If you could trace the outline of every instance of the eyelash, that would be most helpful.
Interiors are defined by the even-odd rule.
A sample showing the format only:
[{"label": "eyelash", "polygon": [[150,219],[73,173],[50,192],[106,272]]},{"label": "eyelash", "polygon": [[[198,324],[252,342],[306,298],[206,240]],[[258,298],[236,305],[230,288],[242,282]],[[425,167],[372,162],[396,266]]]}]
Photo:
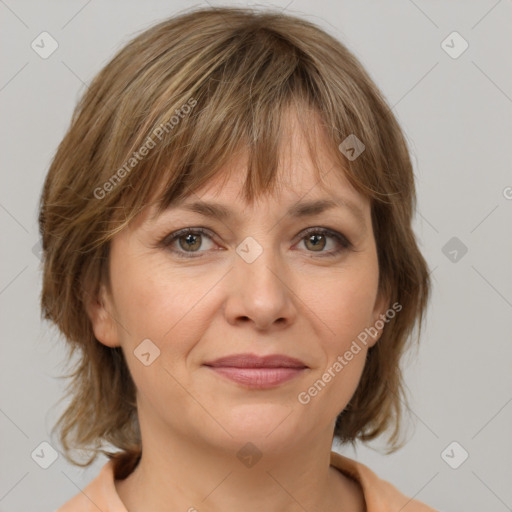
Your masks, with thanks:
[{"label": "eyelash", "polygon": [[[192,254],[204,252],[204,251],[188,252],[171,248],[171,245],[178,239],[189,234],[198,235],[196,234],[204,235],[213,240],[213,238],[209,230],[202,228],[184,228],[166,236],[159,242],[159,246],[169,249],[179,257],[190,259],[199,257]],[[305,229],[299,242],[303,241],[306,237],[312,234],[318,234],[331,237],[342,247],[334,250],[319,253],[317,257],[335,257],[345,250],[351,249],[353,244],[342,234],[326,228],[317,228],[313,227]],[[313,253],[315,251],[307,251]]]}]

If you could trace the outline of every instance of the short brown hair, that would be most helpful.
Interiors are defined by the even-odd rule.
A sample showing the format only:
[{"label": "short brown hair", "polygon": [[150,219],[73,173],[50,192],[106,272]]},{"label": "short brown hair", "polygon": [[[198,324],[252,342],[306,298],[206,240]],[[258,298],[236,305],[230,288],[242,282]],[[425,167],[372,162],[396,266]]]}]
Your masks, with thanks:
[{"label": "short brown hair", "polygon": [[[371,214],[378,255],[380,291],[402,306],[401,312],[388,322],[378,342],[370,348],[358,388],[337,420],[334,434],[341,442],[368,441],[391,429],[388,453],[397,449],[400,430],[401,402],[407,403],[399,364],[416,324],[420,328],[430,292],[429,271],[416,243],[411,224],[416,200],[413,171],[405,138],[383,96],[355,56],[338,40],[308,21],[284,13],[237,8],[209,8],[190,11],[167,20],[141,33],[116,54],[94,79],[77,106],[69,129],[59,146],[48,173],[41,198],[39,220],[44,257],[43,284],[41,304],[44,317],[54,322],[69,342],[68,363],[77,350],[79,354],[66,395],[72,398],[56,424],[67,461],[82,467],[91,464],[99,452],[112,457],[101,445],[106,441],[126,453],[140,454],[141,441],[136,408],[135,387],[120,347],[109,348],[96,340],[86,309],[87,301],[98,293],[100,283],[108,281],[109,241],[143,210],[157,190],[164,190],[156,201],[161,209],[203,186],[239,151],[248,151],[248,167],[244,190],[247,200],[274,187],[279,158],[283,114],[294,101],[306,123],[313,112],[327,134],[350,183],[371,200]],[[358,159],[347,158],[337,146],[352,134],[366,145]],[[85,450],[91,456],[84,464],[73,457],[72,450]]]}]

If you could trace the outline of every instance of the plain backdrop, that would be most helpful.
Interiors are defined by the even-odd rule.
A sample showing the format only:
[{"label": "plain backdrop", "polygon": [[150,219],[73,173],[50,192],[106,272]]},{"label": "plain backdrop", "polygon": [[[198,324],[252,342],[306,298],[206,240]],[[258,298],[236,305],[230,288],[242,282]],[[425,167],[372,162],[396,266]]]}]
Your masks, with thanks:
[{"label": "plain backdrop", "polygon": [[[512,48],[511,0],[454,1],[398,0],[389,1],[277,0],[271,5],[311,20],[345,43],[359,58],[383,92],[404,129],[411,150],[417,182],[418,206],[414,227],[431,272],[434,288],[420,351],[403,362],[411,401],[407,445],[395,454],[384,456],[380,441],[355,449],[335,448],[360,461],[405,493],[442,511],[512,511],[512,258],[512,177],[510,151],[512,136],[512,62],[507,56]],[[80,491],[95,476],[107,459],[101,458],[85,471],[66,464],[50,431],[64,405],[56,406],[66,383],[57,377],[63,373],[64,342],[55,330],[39,319],[40,263],[38,251],[37,206],[43,181],[52,157],[67,128],[75,104],[95,74],[136,33],[184,9],[203,4],[180,1],[1,1],[0,5],[1,35],[1,169],[0,222],[2,231],[0,281],[1,328],[0,393],[0,512],[52,511]],[[48,32],[59,46],[48,58],[42,58],[30,45],[43,32]],[[42,442],[51,443],[59,457],[45,470],[35,461]],[[211,2],[211,5],[252,5],[244,2]]]}]

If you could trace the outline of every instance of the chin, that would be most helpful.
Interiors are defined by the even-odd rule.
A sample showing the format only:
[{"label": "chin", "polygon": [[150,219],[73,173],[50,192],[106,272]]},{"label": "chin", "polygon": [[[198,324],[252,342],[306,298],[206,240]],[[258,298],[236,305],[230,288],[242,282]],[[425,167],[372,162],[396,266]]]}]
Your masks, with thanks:
[{"label": "chin", "polygon": [[237,406],[230,406],[224,414],[216,416],[217,421],[232,435],[224,438],[237,448],[250,442],[259,447],[262,451],[266,448],[274,451],[289,444],[292,432],[295,439],[299,428],[297,424],[297,416],[291,407],[285,404],[265,402],[256,402],[252,404],[247,403]]}]

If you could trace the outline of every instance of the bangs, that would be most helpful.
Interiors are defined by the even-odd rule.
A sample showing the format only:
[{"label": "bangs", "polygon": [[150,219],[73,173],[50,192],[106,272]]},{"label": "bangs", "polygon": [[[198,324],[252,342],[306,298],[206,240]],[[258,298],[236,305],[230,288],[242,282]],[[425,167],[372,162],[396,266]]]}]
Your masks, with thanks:
[{"label": "bangs", "polygon": [[[320,169],[317,157],[317,144],[320,136],[332,146],[331,153],[353,186],[366,197],[377,197],[376,188],[370,173],[362,177],[356,162],[349,161],[337,147],[349,135],[355,133],[364,138],[368,156],[374,154],[368,126],[362,125],[360,119],[368,119],[372,112],[368,104],[362,117],[356,115],[356,109],[343,96],[343,85],[335,82],[328,84],[308,57],[295,45],[270,29],[257,27],[252,30],[238,31],[232,34],[227,30],[223,40],[218,38],[180,67],[172,66],[161,58],[135,76],[119,107],[119,112],[128,112],[128,105],[132,106],[130,118],[116,128],[131,143],[119,160],[128,163],[146,146],[146,155],[129,170],[125,164],[126,176],[107,198],[115,205],[112,218],[123,222],[114,232],[118,231],[145,207],[155,205],[157,214],[199,189],[218,173],[230,161],[240,156],[247,156],[247,169],[243,189],[244,199],[250,203],[256,196],[275,191],[277,171],[283,154],[288,148],[291,114],[295,115],[294,129],[301,130],[319,180],[331,169]],[[151,97],[143,82],[159,77]],[[201,73],[191,73],[190,68],[201,69]],[[134,126],[137,119],[144,119],[142,124]],[[375,170],[375,163],[365,168]],[[162,66],[168,71],[162,76]]]}]

